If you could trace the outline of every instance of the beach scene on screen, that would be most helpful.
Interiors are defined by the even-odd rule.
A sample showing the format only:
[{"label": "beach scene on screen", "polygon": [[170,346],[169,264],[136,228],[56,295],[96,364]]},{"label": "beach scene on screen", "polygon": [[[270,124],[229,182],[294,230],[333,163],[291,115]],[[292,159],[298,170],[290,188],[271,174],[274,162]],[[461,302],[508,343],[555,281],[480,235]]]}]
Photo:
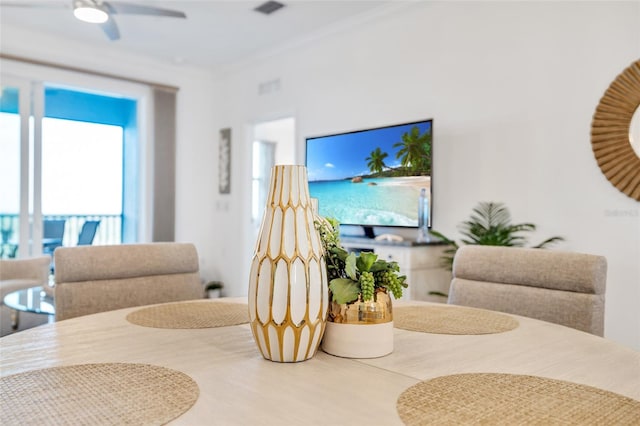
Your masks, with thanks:
[{"label": "beach scene on screen", "polygon": [[363,131],[307,139],[307,166],[310,195],[319,199],[319,212],[322,216],[336,218],[341,224],[362,224],[378,226],[418,226],[418,207],[421,189],[425,188],[428,198],[431,193],[432,133],[431,121],[426,121]]}]

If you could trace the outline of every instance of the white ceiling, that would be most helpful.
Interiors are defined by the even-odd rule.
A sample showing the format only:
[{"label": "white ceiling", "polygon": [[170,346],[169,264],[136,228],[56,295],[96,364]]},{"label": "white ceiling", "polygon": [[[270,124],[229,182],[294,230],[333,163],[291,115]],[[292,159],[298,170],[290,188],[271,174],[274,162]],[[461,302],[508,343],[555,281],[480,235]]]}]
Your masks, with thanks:
[{"label": "white ceiling", "polygon": [[[384,13],[390,8],[392,1],[346,0],[279,0],[287,6],[270,15],[264,15],[252,10],[265,1],[259,0],[200,0],[172,1],[130,0],[136,3],[183,11],[187,15],[187,19],[134,15],[116,15],[115,20],[120,30],[121,40],[109,41],[97,25],[82,22],[74,18],[71,7],[72,0],[20,1],[0,0],[0,24],[84,42],[98,48],[107,46],[169,62],[213,69],[244,61],[256,56],[302,42]],[[9,7],[14,3],[33,4],[39,7]]]}]

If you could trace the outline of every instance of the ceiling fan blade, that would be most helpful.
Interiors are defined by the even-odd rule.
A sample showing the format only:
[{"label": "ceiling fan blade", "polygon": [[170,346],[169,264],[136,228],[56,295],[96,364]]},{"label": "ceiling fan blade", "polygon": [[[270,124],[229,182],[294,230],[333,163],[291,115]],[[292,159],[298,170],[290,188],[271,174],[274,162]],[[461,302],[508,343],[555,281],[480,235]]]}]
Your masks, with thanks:
[{"label": "ceiling fan blade", "polygon": [[110,40],[114,41],[120,39],[120,35],[119,30],[113,18],[109,16],[109,18],[106,22],[99,24],[102,29]]},{"label": "ceiling fan blade", "polygon": [[186,16],[183,12],[174,10],[159,8],[151,6],[145,6],[132,3],[115,1],[111,2],[105,2],[101,3],[109,10],[109,13],[118,14],[131,14],[146,15],[181,18],[186,18]]},{"label": "ceiling fan blade", "polygon": [[70,9],[70,5],[68,1],[63,2],[41,1],[28,2],[22,1],[0,1],[0,7],[9,7],[32,8],[40,8],[59,9],[63,8]]}]

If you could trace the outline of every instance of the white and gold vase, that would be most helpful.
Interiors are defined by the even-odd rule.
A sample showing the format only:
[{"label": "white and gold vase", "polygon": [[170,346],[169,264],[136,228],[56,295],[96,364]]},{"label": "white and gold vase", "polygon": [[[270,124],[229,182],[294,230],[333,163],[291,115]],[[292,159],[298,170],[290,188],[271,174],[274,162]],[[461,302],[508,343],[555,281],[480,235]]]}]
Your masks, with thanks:
[{"label": "white and gold vase", "polygon": [[298,165],[277,165],[272,168],[269,193],[250,271],[248,300],[251,330],[264,359],[281,362],[294,362],[307,360],[315,355],[323,336],[329,303],[325,260],[319,234],[314,225],[314,215],[310,201],[306,168]]}]

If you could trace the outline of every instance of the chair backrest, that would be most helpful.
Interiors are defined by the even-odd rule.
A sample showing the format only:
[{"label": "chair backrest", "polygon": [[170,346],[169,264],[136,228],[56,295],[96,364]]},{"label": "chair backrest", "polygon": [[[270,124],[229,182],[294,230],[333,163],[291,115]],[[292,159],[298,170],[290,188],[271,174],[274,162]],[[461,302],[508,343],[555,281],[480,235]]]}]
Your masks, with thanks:
[{"label": "chair backrest", "polygon": [[43,225],[43,238],[58,239],[62,239],[64,235],[64,232],[66,220],[44,220]]},{"label": "chair backrest", "polygon": [[[4,259],[0,260],[0,305],[3,305],[3,300],[5,295],[11,292],[31,287],[48,285],[49,271],[51,259],[49,256],[39,256],[39,257],[20,259]],[[2,322],[6,321],[5,317]]]},{"label": "chair backrest", "polygon": [[604,332],[604,310],[607,264],[605,257],[594,255],[542,249],[468,245],[460,248],[456,253],[453,266],[453,277],[447,303],[488,309],[530,317],[567,326],[601,336]]},{"label": "chair backrest", "polygon": [[39,257],[20,259],[6,259],[0,260],[0,281],[19,280],[26,280],[33,281],[32,286],[48,284],[49,269],[51,258],[48,256],[39,256]]},{"label": "chair backrest", "polygon": [[98,221],[85,221],[82,227],[79,235],[77,244],[78,246],[85,245],[90,245],[92,244],[98,227],[100,223],[99,219]]},{"label": "chair backrest", "polygon": [[106,246],[92,246],[62,247],[56,250],[54,255],[55,269],[55,295],[56,321],[89,314],[129,307],[160,303],[203,298],[204,294],[200,279],[198,254],[194,245],[185,243],[149,243]]}]

